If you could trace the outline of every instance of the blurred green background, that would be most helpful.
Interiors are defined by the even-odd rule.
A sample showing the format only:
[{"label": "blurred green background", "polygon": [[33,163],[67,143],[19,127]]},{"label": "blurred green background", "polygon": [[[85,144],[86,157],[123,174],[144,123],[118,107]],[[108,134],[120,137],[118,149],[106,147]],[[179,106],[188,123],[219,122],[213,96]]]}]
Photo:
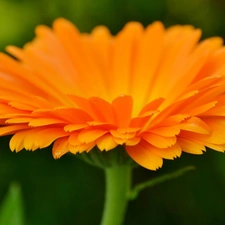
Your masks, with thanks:
[{"label": "blurred green background", "polygon": [[[64,17],[74,22],[81,31],[89,32],[94,26],[102,24],[107,25],[113,33],[119,31],[127,21],[133,20],[141,22],[146,25],[156,20],[160,20],[167,26],[175,24],[191,24],[203,30],[203,37],[216,36],[225,37],[225,0],[113,0],[57,0],[53,1],[45,0],[34,1],[28,0],[0,0],[0,48],[3,52],[6,45],[14,45],[21,46],[34,37],[34,29],[36,25],[41,24],[51,25],[53,20],[58,17]],[[21,188],[26,217],[25,221],[27,225],[98,225],[101,217],[104,199],[104,179],[103,172],[99,169],[88,165],[73,156],[68,154],[59,160],[54,160],[51,155],[51,148],[30,152],[23,151],[17,154],[10,151],[8,145],[10,137],[2,137],[0,141],[0,203],[3,201],[11,182],[17,182]],[[188,165],[195,165],[197,169],[175,180],[169,181],[142,192],[137,200],[130,202],[124,225],[162,225],[166,224],[179,225],[188,225],[192,224],[205,225],[225,225],[225,155],[209,150],[204,155],[198,156],[183,154],[181,158],[174,161],[164,161],[164,167],[155,173],[138,167],[134,172],[134,183],[172,171]]]}]

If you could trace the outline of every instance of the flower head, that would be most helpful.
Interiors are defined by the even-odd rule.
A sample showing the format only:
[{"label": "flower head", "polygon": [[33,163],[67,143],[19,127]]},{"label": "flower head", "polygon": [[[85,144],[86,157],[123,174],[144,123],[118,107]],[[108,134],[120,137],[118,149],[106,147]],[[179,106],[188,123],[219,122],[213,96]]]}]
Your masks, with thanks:
[{"label": "flower head", "polygon": [[205,150],[205,146],[222,152],[225,148],[225,50],[220,37],[210,38],[200,42],[201,31],[190,26],[174,26],[166,30],[161,22],[155,22],[144,29],[140,23],[130,22],[115,36],[111,35],[108,29],[103,26],[96,27],[90,34],[82,34],[68,21],[64,19],[57,19],[53,25],[53,29],[43,26],[38,26],[36,30],[36,38],[21,49],[13,46],[7,47],[7,51],[17,59],[0,53],[0,135],[14,134],[10,142],[10,148],[17,152],[24,148],[28,150],[34,150],[48,146],[53,143],[53,155],[56,159],[68,152],[76,154],[85,151],[90,151],[95,145],[102,151],[112,150],[118,145],[123,145],[128,154],[139,164],[146,168],[154,170],[162,166],[163,159],[173,159],[181,155],[182,151],[194,154],[200,154]]}]

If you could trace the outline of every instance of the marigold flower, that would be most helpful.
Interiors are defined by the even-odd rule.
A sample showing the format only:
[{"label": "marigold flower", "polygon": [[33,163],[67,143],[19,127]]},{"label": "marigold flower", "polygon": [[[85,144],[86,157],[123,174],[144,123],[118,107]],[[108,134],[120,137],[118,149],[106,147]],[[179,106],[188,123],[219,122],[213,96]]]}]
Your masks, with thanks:
[{"label": "marigold flower", "polygon": [[210,38],[198,43],[202,31],[191,26],[173,26],[166,30],[161,22],[155,22],[144,29],[140,23],[130,22],[115,36],[111,35],[108,29],[103,26],[96,27],[90,34],[81,34],[69,21],[60,18],[55,21],[52,29],[45,26],[38,26],[36,30],[36,38],[22,49],[12,46],[7,47],[7,51],[19,60],[0,53],[0,135],[14,134],[10,142],[10,148],[17,152],[24,148],[28,150],[34,150],[48,146],[53,143],[53,155],[56,159],[68,152],[76,154],[85,151],[89,151],[96,145],[101,151],[114,149],[118,145],[123,145],[130,157],[143,167],[154,170],[162,166],[163,159],[173,159],[180,156],[182,151],[194,154],[200,154],[205,150],[205,146],[221,152],[225,149],[225,50],[222,39],[218,37]]}]

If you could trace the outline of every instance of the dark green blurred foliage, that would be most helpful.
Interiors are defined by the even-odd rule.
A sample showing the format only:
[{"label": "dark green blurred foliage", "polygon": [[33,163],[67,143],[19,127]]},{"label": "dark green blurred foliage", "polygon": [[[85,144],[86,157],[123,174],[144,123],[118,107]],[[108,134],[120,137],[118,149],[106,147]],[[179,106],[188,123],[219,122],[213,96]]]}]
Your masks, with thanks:
[{"label": "dark green blurred foliage", "polygon": [[[174,24],[191,24],[203,30],[203,37],[216,36],[225,37],[225,2],[221,0],[141,0],[69,0],[65,1],[59,0],[52,1],[44,0],[35,1],[27,0],[0,0],[0,47],[2,51],[6,45],[16,45],[21,46],[34,37],[34,29],[36,25],[41,24],[51,25],[53,20],[58,17],[64,17],[74,22],[81,31],[88,32],[95,26],[100,24],[107,25],[113,33],[119,31],[127,21],[134,20],[142,22],[145,26],[156,20],[162,20],[167,27]],[[98,225],[100,221],[104,198],[104,176],[101,170],[84,163],[72,155],[68,154],[57,161],[52,158],[50,148],[31,152],[23,151],[17,154],[10,151],[8,147],[9,137],[2,137],[0,141],[0,203],[2,202],[10,184],[13,180],[19,183],[23,194],[27,225]],[[125,225],[147,225],[151,224],[158,225],[170,224],[175,225],[188,225],[192,224],[205,225],[225,225],[225,155],[209,150],[204,155],[198,156],[183,154],[181,158],[174,161],[164,161],[164,167],[155,173],[141,168],[134,169],[134,184],[145,180],[180,168],[189,165],[194,165],[197,169],[176,180],[169,181],[142,192],[137,200],[130,202],[126,218]]]},{"label": "dark green blurred foliage", "polygon": [[12,183],[10,186],[8,191],[1,205],[0,210],[0,224],[15,225],[24,225],[25,223],[25,218],[24,213],[23,202],[22,197],[21,190],[20,186],[16,183]]}]

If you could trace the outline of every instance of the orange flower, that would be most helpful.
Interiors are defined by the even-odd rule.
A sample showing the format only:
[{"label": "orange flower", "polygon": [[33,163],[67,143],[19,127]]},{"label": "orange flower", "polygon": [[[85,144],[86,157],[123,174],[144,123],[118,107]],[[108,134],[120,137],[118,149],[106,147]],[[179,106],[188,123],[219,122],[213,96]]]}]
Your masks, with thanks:
[{"label": "orange flower", "polygon": [[53,142],[53,155],[56,159],[68,152],[75,153],[89,151],[96,145],[101,151],[114,149],[118,145],[123,145],[131,158],[144,167],[154,170],[162,166],[162,159],[173,159],[181,155],[182,151],[194,154],[200,154],[205,150],[205,146],[220,151],[225,150],[225,50],[220,37],[214,37],[198,43],[202,31],[191,26],[174,26],[166,30],[160,22],[156,22],[150,25],[145,29],[138,22],[130,22],[116,36],[112,36],[107,28],[102,26],[97,27],[89,34],[82,34],[69,22],[64,19],[57,19],[53,25],[53,29],[43,26],[38,26],[36,30],[36,37],[33,42],[26,44],[23,49],[11,46],[7,47],[7,51],[19,60],[16,60],[1,52],[0,59],[0,135],[14,134],[10,142],[10,148],[17,152],[24,148],[28,150],[34,150],[48,146]]}]

